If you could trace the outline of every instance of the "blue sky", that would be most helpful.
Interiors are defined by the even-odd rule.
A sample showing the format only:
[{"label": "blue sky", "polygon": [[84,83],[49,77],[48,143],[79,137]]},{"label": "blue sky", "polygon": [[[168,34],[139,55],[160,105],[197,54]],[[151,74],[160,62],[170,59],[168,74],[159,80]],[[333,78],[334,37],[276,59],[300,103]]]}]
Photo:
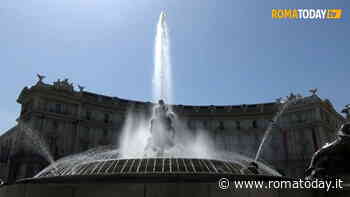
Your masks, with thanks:
[{"label": "blue sky", "polygon": [[[171,56],[173,69],[175,104],[244,104],[269,102],[293,92],[308,95],[308,89],[318,87],[320,97],[330,99],[338,110],[350,102],[349,83],[350,66],[349,61],[350,41],[349,0],[319,1],[288,1],[270,0],[266,1],[224,0],[219,1],[209,0],[140,0],[136,1],[124,0],[25,0],[6,0],[0,4],[0,55],[1,71],[0,133],[15,125],[15,119],[19,116],[20,105],[15,102],[23,87],[33,85],[36,81],[36,73],[47,75],[46,82],[51,83],[59,78],[69,78],[74,83],[86,86],[86,90],[107,95],[138,100],[149,101],[152,96],[153,48],[156,22],[161,11],[166,10],[171,39]],[[344,11],[342,20],[312,20],[281,20],[271,19],[272,8],[340,8]]]}]

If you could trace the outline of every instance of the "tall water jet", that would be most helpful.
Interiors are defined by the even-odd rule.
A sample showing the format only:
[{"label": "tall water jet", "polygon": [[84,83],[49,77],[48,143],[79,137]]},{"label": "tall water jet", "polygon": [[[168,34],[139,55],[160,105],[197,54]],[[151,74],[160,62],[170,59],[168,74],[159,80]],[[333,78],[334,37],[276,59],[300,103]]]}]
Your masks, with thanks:
[{"label": "tall water jet", "polygon": [[155,39],[154,64],[153,87],[153,97],[154,101],[163,100],[167,103],[172,103],[172,91],[171,74],[170,51],[170,45],[168,28],[165,19],[166,15],[165,12],[161,12],[157,26],[156,36]]},{"label": "tall water jet", "polygon": [[[136,113],[128,113],[126,121],[123,129],[123,133],[121,139],[121,146],[120,148],[122,156],[127,158],[136,156],[141,157],[149,156],[149,152],[163,153],[170,143],[168,138],[171,138],[166,134],[170,133],[168,128],[172,122],[168,123],[170,119],[170,114],[172,114],[171,108],[167,104],[171,102],[172,93],[170,54],[170,46],[168,28],[165,20],[166,14],[161,11],[157,25],[155,41],[154,56],[154,71],[152,83],[153,83],[153,101],[158,104],[154,106],[151,121],[147,118],[138,118]],[[158,151],[149,151],[156,149]],[[131,145],[135,143],[135,147]]]}]

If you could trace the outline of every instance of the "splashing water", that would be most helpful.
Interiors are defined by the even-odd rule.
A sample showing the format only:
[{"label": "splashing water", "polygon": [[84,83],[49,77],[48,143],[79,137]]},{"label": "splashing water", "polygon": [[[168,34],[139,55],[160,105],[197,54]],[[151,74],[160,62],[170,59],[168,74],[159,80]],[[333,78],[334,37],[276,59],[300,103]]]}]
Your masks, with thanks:
[{"label": "splashing water", "polygon": [[55,174],[54,175],[54,176],[58,176],[62,174],[64,172],[60,171],[62,165],[69,166],[69,169],[73,175],[77,171],[76,167],[82,164],[97,161],[106,161],[112,158],[118,158],[120,154],[119,155],[119,151],[112,146],[101,146],[96,148],[90,149],[84,152],[67,156],[60,159],[49,165],[49,167],[45,169],[38,173],[35,177],[39,177],[43,174],[47,173],[50,169],[51,167],[51,173]]},{"label": "splashing water", "polygon": [[27,139],[31,140],[33,145],[32,148],[36,149],[36,153],[37,152],[43,157],[51,164],[55,162],[54,159],[51,154],[48,146],[44,138],[40,134],[37,130],[34,130],[32,129],[24,123],[22,121],[20,124],[19,122],[19,127],[24,133],[28,138]]},{"label": "splashing water", "polygon": [[119,140],[120,147],[119,148],[120,153],[122,158],[142,158],[144,155],[144,150],[147,144],[147,140],[150,136],[149,125],[149,120],[142,114],[134,113],[130,110],[127,114],[122,130],[122,134]]},{"label": "splashing water", "polygon": [[[99,160],[106,161],[110,159],[121,159],[159,157],[151,152],[149,154],[145,152],[149,137],[151,136],[150,129],[150,118],[144,114],[132,112],[132,108],[126,115],[126,119],[123,126],[118,149],[116,147],[104,148],[97,148],[78,154],[66,157],[54,162],[47,148],[45,148],[45,144],[41,145],[43,151],[51,163],[51,166],[56,169],[60,169],[59,166],[68,163],[73,174],[77,167],[82,163],[87,163]],[[162,157],[193,158],[209,159],[228,160],[233,160],[245,166],[254,159],[232,152],[215,151],[215,143],[208,131],[202,130],[197,130],[189,129],[183,120],[180,120],[174,113],[174,127],[176,132],[175,139],[175,146],[166,152]],[[154,58],[153,91],[153,101],[163,100],[167,104],[172,103],[172,83],[171,74],[170,51],[170,45],[168,28],[165,19],[166,16],[164,12],[161,12],[157,26],[155,41]],[[255,160],[259,157],[262,147],[272,128],[272,123],[268,128],[260,145]],[[278,177],[280,174],[262,163],[258,162],[260,168],[265,169]],[[274,117],[274,121],[277,121],[279,117],[285,110],[289,104],[285,103],[279,113]],[[47,172],[44,170],[36,176]],[[56,170],[58,175],[62,173]]]},{"label": "splashing water", "polygon": [[[172,87],[170,56],[170,46],[168,28],[165,19],[165,14],[163,11],[160,15],[157,28],[155,43],[153,87],[153,98],[156,102],[161,99],[167,104],[171,101]],[[178,157],[205,158],[213,158],[217,155],[213,139],[209,136],[209,132],[202,130],[198,130],[195,132],[187,127],[183,121],[177,118],[176,114],[174,113],[175,120],[173,120],[175,132],[174,147],[166,151],[163,156]],[[145,150],[151,136],[150,129],[150,118],[138,113],[133,113],[131,108],[126,116],[126,120],[123,127],[119,143],[120,145],[119,149],[121,158],[140,158],[155,157],[154,152]],[[170,113],[173,113],[170,107]]]},{"label": "splashing water", "polygon": [[[110,160],[121,159],[132,159],[130,158],[122,158],[118,150],[111,146],[104,146],[91,149],[82,153],[77,154],[68,156],[59,160],[52,164],[48,167],[44,169],[35,176],[40,178],[41,176],[48,177],[53,176],[70,175],[74,175],[80,171],[81,171],[81,165],[86,165],[90,163],[100,162],[102,165]],[[245,174],[244,169],[246,169],[252,161],[252,159],[242,155],[232,152],[219,151],[213,154],[209,157],[194,157],[191,155],[175,155],[175,157],[180,158],[187,158],[194,159],[192,158],[204,159],[223,160],[233,162],[241,167],[241,174]],[[281,176],[278,172],[266,165],[259,162],[259,169],[263,169],[259,172],[268,172],[268,174],[276,176]],[[140,157],[136,157],[135,159],[140,159]]]},{"label": "splashing water", "polygon": [[[171,103],[172,93],[170,53],[170,45],[168,29],[165,19],[166,15],[164,12],[161,12],[157,25],[156,32],[154,54],[154,71],[152,84],[153,86],[153,98],[154,102],[159,102],[157,101],[162,100],[166,103]],[[142,115],[129,112],[126,117],[126,120],[123,128],[122,135],[120,139],[120,152],[122,157],[145,157],[145,147],[149,144],[151,135],[150,130],[150,119]]]},{"label": "splashing water", "polygon": [[[119,148],[120,158],[128,159],[133,158],[147,158],[158,157],[155,152],[145,149],[148,143],[151,136],[150,127],[150,120],[144,115],[140,113],[133,113],[131,109],[127,116],[124,126],[122,130],[122,134],[119,140],[120,147]],[[163,157],[174,157],[197,158],[210,158],[217,154],[214,153],[214,143],[206,131],[202,130],[197,130],[193,135],[193,131],[189,130],[186,125],[180,120],[176,118],[174,121],[175,132],[176,130],[174,142],[175,146],[165,151]]]},{"label": "splashing water", "polygon": [[165,13],[161,12],[157,26],[156,36],[155,40],[154,63],[153,89],[153,97],[154,101],[163,100],[167,103],[171,103],[172,93],[171,74],[170,51],[170,45],[168,28],[165,19]]},{"label": "splashing water", "polygon": [[295,98],[290,98],[285,101],[280,101],[281,107],[280,109],[274,117],[268,127],[259,146],[258,150],[255,157],[254,161],[257,161],[259,158],[261,154],[262,148],[265,143],[265,142],[270,135],[270,134],[276,123],[289,106],[294,103],[297,102],[298,99],[301,99],[297,97]]}]

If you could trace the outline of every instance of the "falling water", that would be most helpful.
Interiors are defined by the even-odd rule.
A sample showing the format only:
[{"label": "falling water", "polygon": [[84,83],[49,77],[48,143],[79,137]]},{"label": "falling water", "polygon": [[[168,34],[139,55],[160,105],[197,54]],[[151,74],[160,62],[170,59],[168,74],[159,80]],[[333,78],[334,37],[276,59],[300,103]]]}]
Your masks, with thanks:
[{"label": "falling water", "polygon": [[[87,163],[99,160],[106,161],[110,159],[156,157],[152,155],[145,154],[145,148],[151,135],[150,130],[150,119],[142,114],[136,114],[131,111],[126,115],[127,118],[124,125],[120,139],[120,145],[118,149],[114,147],[105,147],[93,149],[82,153],[69,156],[61,159],[55,162],[50,153],[47,145],[41,136],[35,131],[25,126],[21,129],[37,144],[39,151],[50,161],[51,166],[58,175],[62,174],[60,166],[64,166],[68,164],[68,169],[72,176],[78,171],[76,167],[83,163]],[[185,121],[179,120],[174,113],[175,119],[175,130],[177,134],[175,137],[175,146],[164,154],[166,157],[191,158],[201,158],[225,160],[233,160],[243,166],[247,166],[247,163],[252,161],[252,159],[232,152],[224,152],[215,150],[215,145],[213,140],[207,131],[190,129],[186,126]],[[172,86],[170,56],[170,46],[168,28],[165,19],[165,13],[161,12],[157,26],[155,42],[154,61],[153,90],[153,97],[154,101],[163,100],[167,104],[172,103]],[[255,160],[257,160],[261,151],[262,147],[272,128],[272,123],[267,130],[258,150]],[[290,104],[285,103],[280,111],[274,118],[275,123],[281,115]],[[259,167],[269,171],[272,174],[279,176],[278,173],[261,163]],[[39,177],[42,174],[47,172],[51,168],[46,168],[35,177]],[[67,169],[62,170],[67,171]]]},{"label": "falling water", "polygon": [[293,98],[287,98],[287,100],[285,101],[281,101],[277,104],[281,104],[281,108],[280,109],[274,117],[268,127],[259,146],[259,147],[254,160],[256,161],[259,159],[262,149],[263,145],[264,145],[266,140],[270,135],[271,131],[279,119],[288,107],[292,104],[296,102],[299,98],[297,97]]},{"label": "falling water", "polygon": [[[161,12],[157,26],[155,42],[154,63],[153,88],[153,98],[156,102],[161,99],[167,104],[172,103],[172,83],[170,57],[170,41],[167,24],[165,20],[166,14]],[[173,157],[209,158],[211,158],[215,155],[214,146],[212,140],[208,135],[209,132],[201,131],[197,131],[195,135],[193,134],[182,120],[178,119],[174,112],[174,120],[173,124],[175,131],[174,147],[165,151],[165,155]],[[119,149],[121,158],[130,158],[155,157],[154,152],[145,150],[151,136],[150,129],[150,119],[140,114],[129,112],[126,117],[127,117],[122,130],[122,135],[120,139],[120,147]],[[171,108],[171,105],[166,106]],[[173,113],[170,108],[170,113]]]},{"label": "falling water", "polygon": [[19,126],[20,128],[28,138],[27,139],[31,140],[31,144],[33,144],[32,148],[35,148],[38,153],[42,156],[51,164],[55,162],[54,159],[51,154],[48,146],[43,136],[41,136],[37,130],[34,130],[32,129],[24,123],[20,121]]},{"label": "falling water", "polygon": [[[172,90],[171,77],[170,51],[170,45],[168,29],[165,19],[166,15],[164,12],[161,12],[159,18],[156,29],[154,53],[154,71],[152,83],[153,87],[153,98],[154,102],[161,100],[168,104],[172,102],[171,100],[172,96],[171,94]],[[134,157],[142,157],[145,155],[144,151],[149,139],[150,135],[150,121],[149,117],[145,117],[141,114],[131,113],[132,109],[127,115],[120,140],[120,149],[121,157],[129,158]]]},{"label": "falling water", "polygon": [[157,26],[156,36],[155,40],[154,63],[153,89],[153,97],[154,101],[162,99],[167,103],[171,103],[172,93],[171,75],[170,52],[170,46],[168,28],[165,19],[166,14],[163,12],[161,12]]}]

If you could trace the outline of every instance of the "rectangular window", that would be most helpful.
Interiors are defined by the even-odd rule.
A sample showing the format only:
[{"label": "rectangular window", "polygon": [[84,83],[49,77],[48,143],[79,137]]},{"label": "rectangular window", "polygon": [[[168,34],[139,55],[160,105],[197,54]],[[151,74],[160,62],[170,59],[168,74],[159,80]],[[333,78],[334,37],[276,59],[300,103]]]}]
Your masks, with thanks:
[{"label": "rectangular window", "polygon": [[57,104],[56,103],[55,108],[56,113],[62,113],[62,105],[61,104]]},{"label": "rectangular window", "polygon": [[219,123],[219,128],[220,130],[224,130],[225,129],[224,124],[221,120]]},{"label": "rectangular window", "polygon": [[86,120],[91,120],[91,113],[92,112],[88,111],[86,113]]},{"label": "rectangular window", "polygon": [[239,130],[241,129],[240,122],[238,121],[236,121],[236,129]]},{"label": "rectangular window", "polygon": [[312,128],[312,136],[314,148],[315,152],[316,151],[318,150],[318,146],[316,132],[314,128]]},{"label": "rectangular window", "polygon": [[103,129],[103,137],[107,137],[108,133],[108,130],[107,129]]},{"label": "rectangular window", "polygon": [[104,121],[105,123],[109,123],[110,122],[110,118],[109,114],[104,114]]},{"label": "rectangular window", "polygon": [[257,121],[255,120],[253,120],[252,125],[253,128],[258,128]]}]

